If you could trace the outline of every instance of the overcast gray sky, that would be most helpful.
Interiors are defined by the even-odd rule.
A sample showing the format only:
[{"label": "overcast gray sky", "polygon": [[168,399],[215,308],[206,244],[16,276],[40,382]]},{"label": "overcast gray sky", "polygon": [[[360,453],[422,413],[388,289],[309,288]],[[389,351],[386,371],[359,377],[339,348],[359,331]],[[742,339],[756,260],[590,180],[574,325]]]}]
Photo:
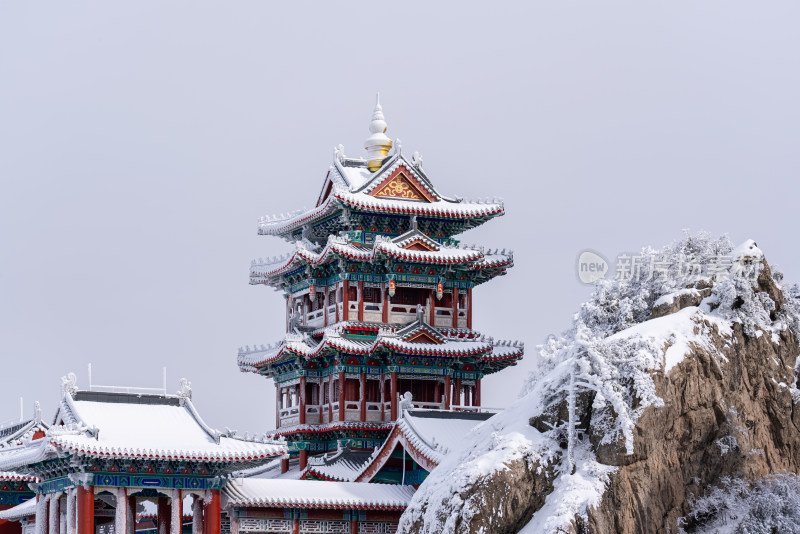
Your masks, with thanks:
[{"label": "overcast gray sky", "polygon": [[[128,2],[5,2],[0,5],[0,349],[3,364],[0,421],[18,416],[18,397],[25,396],[27,413],[38,398],[48,418],[54,413],[61,375],[74,370],[85,387],[87,363],[93,362],[95,383],[159,387],[164,364],[172,392],[182,375],[192,380],[196,403],[210,424],[260,432],[274,425],[274,388],[264,378],[238,373],[235,354],[240,345],[278,341],[284,328],[282,296],[272,290],[247,285],[250,259],[289,251],[285,242],[255,234],[258,216],[314,205],[335,145],[342,143],[348,155],[361,155],[376,90],[380,90],[390,137],[401,139],[405,150],[421,152],[429,175],[444,194],[505,197],[507,215],[463,236],[465,241],[515,249],[515,267],[510,274],[476,290],[475,327],[489,335],[525,340],[529,355],[548,333],[562,331],[590,290],[576,280],[574,263],[579,252],[590,247],[610,257],[648,245],[659,246],[680,237],[683,227],[729,234],[736,243],[752,237],[792,282],[800,280],[796,211],[800,165],[800,3],[746,1],[442,3],[384,2],[347,3],[152,1]],[[503,407],[516,396],[529,363],[487,379],[483,404]]]}]

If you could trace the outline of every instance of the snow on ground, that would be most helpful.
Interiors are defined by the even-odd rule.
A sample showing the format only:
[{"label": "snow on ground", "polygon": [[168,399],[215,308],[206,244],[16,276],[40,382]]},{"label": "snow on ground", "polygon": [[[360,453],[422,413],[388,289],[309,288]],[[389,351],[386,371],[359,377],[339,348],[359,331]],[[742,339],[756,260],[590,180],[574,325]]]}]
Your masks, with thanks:
[{"label": "snow on ground", "polygon": [[693,346],[710,350],[715,350],[711,337],[710,327],[715,327],[719,335],[729,338],[732,334],[732,330],[730,322],[715,316],[707,314],[695,307],[691,306],[669,315],[649,320],[626,329],[606,338],[609,342],[626,339],[638,338],[652,340],[657,347],[667,347],[663,352],[663,371],[667,373],[682,361],[690,352]]},{"label": "snow on ground", "polygon": [[684,295],[690,295],[696,297],[700,295],[700,291],[695,288],[685,288],[683,289],[669,293],[660,297],[653,302],[653,307],[664,305],[671,305],[675,299],[680,297]]},{"label": "snow on ground", "polygon": [[576,464],[576,470],[574,474],[562,474],[555,479],[553,492],[547,496],[544,506],[535,513],[531,521],[521,530],[519,534],[537,534],[553,532],[570,522],[577,514],[586,517],[586,511],[591,507],[599,505],[600,500],[609,481],[609,476],[618,468],[601,464],[596,461],[594,454],[586,443],[581,443],[577,448],[575,456]]}]

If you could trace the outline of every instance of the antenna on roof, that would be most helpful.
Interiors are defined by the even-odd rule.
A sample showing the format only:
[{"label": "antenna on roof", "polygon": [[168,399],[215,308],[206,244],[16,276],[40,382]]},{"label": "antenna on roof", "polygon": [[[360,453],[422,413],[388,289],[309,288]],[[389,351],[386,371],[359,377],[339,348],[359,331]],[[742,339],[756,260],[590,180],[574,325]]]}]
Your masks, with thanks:
[{"label": "antenna on roof", "polygon": [[92,365],[90,362],[88,365],[88,390],[91,391],[92,389]]}]

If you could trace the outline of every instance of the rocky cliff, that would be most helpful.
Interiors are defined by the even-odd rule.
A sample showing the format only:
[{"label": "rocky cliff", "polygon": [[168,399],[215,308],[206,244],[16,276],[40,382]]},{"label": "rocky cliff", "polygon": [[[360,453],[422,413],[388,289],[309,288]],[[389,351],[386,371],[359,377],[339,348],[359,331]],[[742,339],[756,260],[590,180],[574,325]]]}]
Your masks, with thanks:
[{"label": "rocky cliff", "polygon": [[[796,388],[800,325],[800,292],[796,286],[784,287],[781,274],[774,273],[752,240],[735,249],[724,239],[714,240],[703,235],[691,236],[659,251],[645,250],[642,256],[662,260],[662,270],[644,278],[601,282],[591,300],[583,305],[570,329],[543,345],[537,364],[519,401],[472,432],[465,448],[438,467],[420,488],[401,522],[401,533],[545,533],[549,532],[652,533],[698,532],[727,520],[730,532],[747,516],[701,500],[705,495],[729,492],[734,480],[738,492],[776,473],[797,473],[800,467],[800,392]],[[682,270],[689,264],[698,267],[689,277]],[[722,268],[720,258],[730,260]]]}]

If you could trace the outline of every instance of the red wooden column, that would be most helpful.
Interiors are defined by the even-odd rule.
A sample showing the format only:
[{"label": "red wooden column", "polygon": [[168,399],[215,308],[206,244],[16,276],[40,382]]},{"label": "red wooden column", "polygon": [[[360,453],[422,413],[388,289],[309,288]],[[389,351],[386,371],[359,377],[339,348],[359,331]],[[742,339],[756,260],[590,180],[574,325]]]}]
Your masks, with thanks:
[{"label": "red wooden column", "polygon": [[332,406],[334,401],[333,398],[334,391],[333,388],[333,374],[329,374],[328,385],[328,408],[329,422],[333,422],[333,410]]},{"label": "red wooden column", "polygon": [[48,534],[59,534],[60,526],[61,522],[60,521],[59,499],[57,498],[57,494],[51,494],[51,496],[48,505],[48,520],[46,524],[48,530]]},{"label": "red wooden column", "polygon": [[382,292],[382,323],[388,323],[389,299],[390,299],[388,290],[385,283],[381,290]]},{"label": "red wooden column", "polygon": [[333,299],[335,307],[335,321],[337,324],[340,320],[339,310],[338,305],[339,304],[337,300],[338,290],[340,286],[340,283],[338,283],[334,285],[333,290]]},{"label": "red wooden column", "polygon": [[77,534],[94,534],[94,495],[93,486],[78,486],[77,491]]},{"label": "red wooden column", "polygon": [[391,395],[390,416],[392,421],[397,420],[398,412],[398,394],[397,390],[398,386],[397,381],[397,372],[393,370],[390,374],[391,380]]},{"label": "red wooden column", "polygon": [[171,502],[171,521],[170,534],[181,534],[182,532],[183,511],[182,504],[182,495],[180,489],[173,489],[174,493]]},{"label": "red wooden column", "polygon": [[385,379],[383,374],[381,374],[380,379],[380,387],[381,421],[385,421]]},{"label": "red wooden column", "polygon": [[472,314],[473,304],[472,295],[473,291],[470,287],[467,291],[467,328],[472,329]]},{"label": "red wooden column", "polygon": [[169,499],[165,496],[159,495],[157,502],[157,534],[170,534],[170,525],[171,513]]},{"label": "red wooden column", "polygon": [[299,424],[304,425],[306,422],[306,377],[301,375],[300,380],[299,388],[300,386],[299,402],[300,406],[299,407]]},{"label": "red wooden column", "polygon": [[308,457],[308,451],[305,449],[301,449],[299,453],[299,470],[301,471],[305,469],[307,465]]},{"label": "red wooden column", "polygon": [[435,288],[430,293],[430,307],[429,314],[428,323],[433,326],[435,321],[436,294]]},{"label": "red wooden column", "polygon": [[136,514],[137,504],[137,498],[134,496],[128,496],[127,499],[128,526],[128,534],[135,534],[136,522],[135,518]]},{"label": "red wooden column", "polygon": [[453,404],[457,406],[462,405],[461,398],[461,378],[456,378],[455,380],[453,398]]},{"label": "red wooden column", "polygon": [[441,402],[440,384],[437,379],[434,385],[434,395],[433,402],[437,403]]},{"label": "red wooden column", "polygon": [[299,534],[299,518],[294,518],[293,521],[293,525],[292,530],[293,534]]},{"label": "red wooden column", "polygon": [[366,373],[362,370],[359,377],[360,403],[360,421],[365,423],[366,419]]},{"label": "red wooden column", "polygon": [[358,285],[358,289],[359,293],[358,298],[358,321],[363,323],[364,319],[364,282],[359,280]]},{"label": "red wooden column", "polygon": [[358,534],[358,520],[356,519],[351,519],[350,524],[350,534]]},{"label": "red wooden column", "polygon": [[458,325],[458,288],[454,286],[452,294],[452,327],[457,329]]},{"label": "red wooden column", "polygon": [[451,405],[450,401],[451,397],[451,378],[449,374],[444,375],[444,397],[445,395],[444,402],[445,403],[444,410],[449,410]]},{"label": "red wooden column", "polygon": [[205,534],[220,534],[221,530],[221,507],[220,490],[216,489],[214,490],[210,490],[211,496],[210,502],[207,503],[204,512],[204,516]]},{"label": "red wooden column", "polygon": [[348,279],[343,281],[342,312],[342,321],[349,321],[349,283]]},{"label": "red wooden column", "polygon": [[282,474],[288,472],[289,468],[289,459],[287,458],[283,458],[285,459],[281,459],[281,472]]},{"label": "red wooden column", "polygon": [[324,295],[323,301],[324,325],[327,326],[328,324],[328,314],[329,300],[328,302],[329,294],[328,288],[329,287],[325,286],[323,295]]},{"label": "red wooden column", "polygon": [[341,371],[339,374],[339,421],[345,421],[345,372]]},{"label": "red wooden column", "polygon": [[281,386],[278,384],[276,384],[276,428],[280,428],[280,419],[281,397],[282,399],[281,390]]},{"label": "red wooden column", "polygon": [[475,383],[475,387],[474,392],[475,398],[474,405],[478,407],[482,406],[481,405],[481,379],[477,378]]},{"label": "red wooden column", "polygon": [[37,505],[42,506],[41,514],[37,514],[37,523],[39,519],[38,515],[41,515],[41,519],[43,527],[41,531],[45,534],[49,534],[50,514],[50,506],[49,499],[53,497],[50,495],[40,495],[40,501],[42,500],[46,501],[43,503],[37,502]]}]

